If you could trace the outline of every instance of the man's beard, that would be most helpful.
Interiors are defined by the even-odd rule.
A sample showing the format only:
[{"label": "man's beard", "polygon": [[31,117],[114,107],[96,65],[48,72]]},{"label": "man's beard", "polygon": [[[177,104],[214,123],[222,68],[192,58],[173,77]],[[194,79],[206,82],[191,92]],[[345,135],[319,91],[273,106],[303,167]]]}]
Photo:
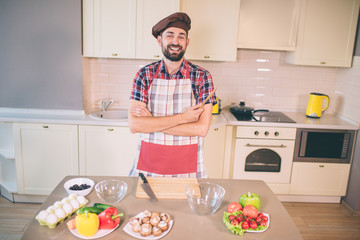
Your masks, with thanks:
[{"label": "man's beard", "polygon": [[[176,62],[181,60],[183,57],[185,53],[185,50],[187,49],[183,49],[180,45],[174,46],[176,45],[169,45],[165,48],[166,47],[162,46],[162,51],[164,55],[168,60]],[[180,52],[178,53],[172,53],[171,55],[168,49],[172,46],[175,47],[180,47]]]}]

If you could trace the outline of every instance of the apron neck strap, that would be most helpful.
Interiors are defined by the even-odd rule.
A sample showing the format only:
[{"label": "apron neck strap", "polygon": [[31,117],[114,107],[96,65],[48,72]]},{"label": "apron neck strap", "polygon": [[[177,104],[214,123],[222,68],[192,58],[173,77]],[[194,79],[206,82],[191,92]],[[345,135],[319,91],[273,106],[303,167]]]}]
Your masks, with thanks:
[{"label": "apron neck strap", "polygon": [[[185,60],[184,61],[185,75],[185,79],[190,79],[190,68],[188,64],[187,64]],[[160,70],[162,65],[161,62],[158,66],[158,68],[157,68],[154,76],[153,77],[154,79],[157,78],[160,72]],[[164,62],[163,64],[165,64]]]}]

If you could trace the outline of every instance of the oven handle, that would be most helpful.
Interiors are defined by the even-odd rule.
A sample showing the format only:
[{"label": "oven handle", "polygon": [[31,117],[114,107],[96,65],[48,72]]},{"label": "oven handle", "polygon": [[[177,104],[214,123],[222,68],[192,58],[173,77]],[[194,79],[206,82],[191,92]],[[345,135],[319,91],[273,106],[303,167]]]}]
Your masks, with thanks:
[{"label": "oven handle", "polygon": [[277,148],[286,148],[287,146],[282,144],[280,145],[256,145],[247,143],[245,146],[248,147],[262,147]]}]

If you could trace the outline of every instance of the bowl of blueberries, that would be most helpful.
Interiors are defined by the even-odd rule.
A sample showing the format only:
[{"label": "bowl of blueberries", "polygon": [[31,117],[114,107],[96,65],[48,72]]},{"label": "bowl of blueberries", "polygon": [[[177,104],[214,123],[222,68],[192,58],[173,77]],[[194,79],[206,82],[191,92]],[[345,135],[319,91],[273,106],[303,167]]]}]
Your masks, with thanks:
[{"label": "bowl of blueberries", "polygon": [[84,196],[88,195],[92,190],[94,186],[94,181],[88,178],[73,178],[64,183],[64,187],[68,194],[75,194],[79,195]]}]

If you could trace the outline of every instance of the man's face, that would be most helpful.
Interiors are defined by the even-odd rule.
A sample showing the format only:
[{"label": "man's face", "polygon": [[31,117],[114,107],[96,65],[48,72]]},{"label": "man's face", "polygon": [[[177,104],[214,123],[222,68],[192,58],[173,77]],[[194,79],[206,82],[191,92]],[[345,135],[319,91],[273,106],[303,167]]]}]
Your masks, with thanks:
[{"label": "man's face", "polygon": [[168,28],[157,38],[158,42],[162,49],[162,51],[165,57],[171,61],[180,61],[183,57],[184,55],[189,42],[186,33],[183,29],[173,27],[169,27],[171,28]]}]

